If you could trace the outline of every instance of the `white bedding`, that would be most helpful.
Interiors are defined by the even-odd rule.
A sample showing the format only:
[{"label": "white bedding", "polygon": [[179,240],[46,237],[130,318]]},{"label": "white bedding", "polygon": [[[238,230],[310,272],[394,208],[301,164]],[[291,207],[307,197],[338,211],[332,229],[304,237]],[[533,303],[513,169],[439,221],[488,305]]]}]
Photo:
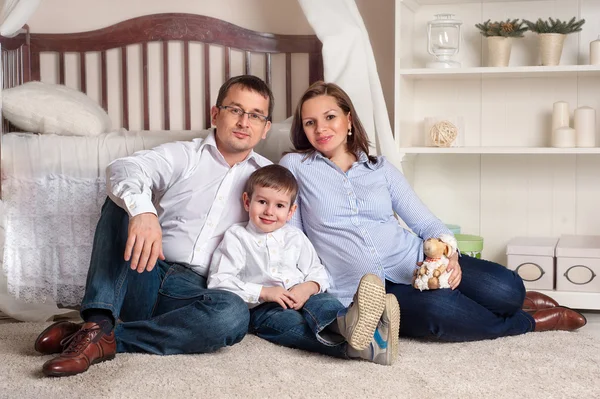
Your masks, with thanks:
[{"label": "white bedding", "polygon": [[[3,249],[3,266],[8,292],[15,298],[29,302],[42,303],[59,303],[67,306],[79,304],[82,298],[92,246],[94,231],[106,194],[104,173],[107,165],[114,159],[132,154],[136,151],[151,148],[168,141],[189,140],[200,135],[198,131],[155,131],[133,132],[119,131],[92,137],[41,135],[26,133],[6,133],[2,139],[2,205],[4,229],[0,230],[0,245]],[[260,143],[256,150],[276,163],[284,150],[290,149],[289,124],[274,124],[268,139]]]}]

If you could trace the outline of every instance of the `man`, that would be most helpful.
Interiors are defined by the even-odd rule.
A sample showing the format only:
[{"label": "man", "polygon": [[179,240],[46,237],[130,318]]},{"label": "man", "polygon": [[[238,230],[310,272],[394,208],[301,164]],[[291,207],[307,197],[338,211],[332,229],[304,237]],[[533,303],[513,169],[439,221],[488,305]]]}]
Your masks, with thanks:
[{"label": "man", "polygon": [[107,169],[108,198],[103,207],[96,231],[84,298],[80,307],[84,325],[67,322],[55,323],[40,334],[35,343],[35,349],[44,354],[61,353],[44,364],[43,371],[46,376],[66,376],[84,372],[93,364],[114,358],[116,352],[142,352],[162,355],[210,352],[241,341],[248,329],[249,315],[246,305],[238,296],[226,291],[207,289],[206,278],[212,255],[227,228],[234,224],[249,219],[240,202],[244,185],[250,173],[272,162],[252,151],[260,140],[265,139],[271,125],[273,98],[271,90],[261,79],[247,74],[229,79],[220,89],[216,103],[211,110],[211,121],[215,127],[205,139],[170,143],[112,162]]}]

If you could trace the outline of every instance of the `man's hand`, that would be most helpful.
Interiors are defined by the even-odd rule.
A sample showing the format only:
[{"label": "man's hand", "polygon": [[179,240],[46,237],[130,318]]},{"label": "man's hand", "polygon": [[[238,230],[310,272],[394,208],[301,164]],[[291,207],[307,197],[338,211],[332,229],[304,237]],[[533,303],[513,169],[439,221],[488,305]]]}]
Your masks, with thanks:
[{"label": "man's hand", "polygon": [[155,266],[158,258],[165,260],[162,248],[162,231],[156,215],[152,213],[144,213],[135,216],[129,220],[128,235],[124,255],[125,262],[131,260],[130,268],[141,273],[146,270],[151,271]]},{"label": "man's hand", "polygon": [[266,302],[275,302],[282,306],[285,309],[289,308],[293,308],[295,304],[295,299],[293,294],[282,287],[277,286],[275,287],[264,287],[263,285],[260,295],[260,299]]},{"label": "man's hand", "polygon": [[320,290],[320,286],[316,282],[308,281],[294,286],[288,291],[293,294],[295,299],[295,303],[292,309],[299,310],[303,307],[305,303],[312,295],[317,294]]},{"label": "man's hand", "polygon": [[449,262],[447,267],[447,271],[451,272],[448,282],[452,290],[458,287],[461,281],[462,277],[462,271],[458,261],[458,252],[457,252],[449,258]]}]

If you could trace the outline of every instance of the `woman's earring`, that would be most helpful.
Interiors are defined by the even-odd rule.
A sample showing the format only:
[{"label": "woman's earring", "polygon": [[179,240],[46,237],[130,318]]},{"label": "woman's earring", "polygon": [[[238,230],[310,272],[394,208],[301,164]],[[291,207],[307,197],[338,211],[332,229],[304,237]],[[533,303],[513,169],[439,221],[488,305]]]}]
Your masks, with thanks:
[{"label": "woman's earring", "polygon": [[352,133],[351,129],[348,129],[348,136],[351,136],[352,134]]}]

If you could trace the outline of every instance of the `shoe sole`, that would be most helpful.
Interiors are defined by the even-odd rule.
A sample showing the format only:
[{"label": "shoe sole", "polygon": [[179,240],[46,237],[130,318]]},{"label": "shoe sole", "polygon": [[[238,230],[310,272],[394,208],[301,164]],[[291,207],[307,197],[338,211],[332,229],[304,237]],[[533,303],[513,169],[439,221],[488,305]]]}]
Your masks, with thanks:
[{"label": "shoe sole", "polygon": [[362,277],[357,292],[357,301],[359,314],[357,323],[355,327],[347,341],[350,346],[357,350],[362,350],[368,347],[372,340],[379,321],[383,313],[385,306],[385,288],[379,277],[375,275],[369,274]]},{"label": "shoe sole", "polygon": [[386,306],[383,318],[389,319],[389,328],[388,345],[390,345],[391,355],[388,359],[387,365],[392,365],[397,358],[398,354],[400,319],[400,308],[396,297],[392,294],[386,294]]},{"label": "shoe sole", "polygon": [[[43,374],[48,377],[64,377],[71,376],[83,373],[89,370],[89,367],[86,369],[81,371],[73,372],[56,372],[51,370],[45,371],[47,370],[43,370]],[[91,362],[90,366],[107,361],[113,360],[116,356],[114,354],[103,358],[97,359]]]}]

